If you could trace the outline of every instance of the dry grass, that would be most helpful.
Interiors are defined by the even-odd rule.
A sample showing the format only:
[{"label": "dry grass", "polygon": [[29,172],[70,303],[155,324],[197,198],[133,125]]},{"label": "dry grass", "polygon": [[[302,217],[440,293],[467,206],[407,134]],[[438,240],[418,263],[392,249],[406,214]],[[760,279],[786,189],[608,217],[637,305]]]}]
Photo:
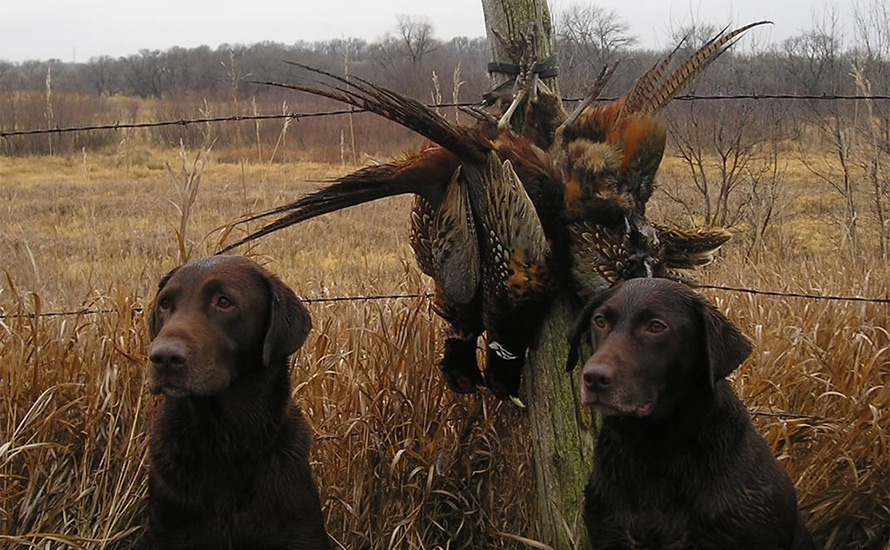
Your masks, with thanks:
[{"label": "dry grass", "polygon": [[[755,411],[755,423],[793,478],[809,525],[826,549],[857,548],[860,541],[874,540],[871,547],[880,548],[888,541],[890,521],[888,480],[890,476],[890,327],[890,307],[883,304],[773,297],[711,291],[708,292],[753,340],[755,350],[751,359],[735,374],[735,388],[741,398]],[[715,284],[785,290],[790,292],[823,295],[890,296],[890,275],[886,265],[863,258],[859,263],[845,262],[837,256],[819,256],[796,264],[791,274],[775,265],[738,269],[737,259],[729,258],[708,272],[706,279]],[[773,415],[790,412],[792,416]]]},{"label": "dry grass", "polygon": [[96,304],[116,309],[115,314],[58,319],[24,316],[2,320],[2,382],[3,404],[0,421],[3,432],[0,463],[0,543],[32,544],[41,547],[100,547],[119,539],[134,538],[140,531],[138,518],[144,508],[148,402],[141,384],[145,332],[134,302],[122,296],[119,300],[104,300]]},{"label": "dry grass", "polygon": [[[0,290],[0,454],[0,546],[22,544],[43,548],[124,548],[140,541],[145,497],[147,427],[157,403],[141,383],[147,345],[142,314],[158,278],[177,261],[178,212],[166,199],[175,193],[163,166],[179,153],[131,147],[125,156],[23,159],[0,158],[1,256],[4,260]],[[527,548],[537,534],[528,423],[522,412],[486,396],[458,397],[445,390],[436,373],[440,325],[424,299],[310,303],[316,328],[296,359],[294,392],[317,435],[312,457],[330,532],[344,548]],[[810,525],[825,549],[882,548],[888,537],[888,415],[890,411],[890,308],[884,305],[754,296],[722,291],[705,291],[754,339],[756,352],[735,376],[736,389],[752,409],[765,413],[790,412],[808,416],[755,416],[756,423],[794,479]],[[413,266],[406,240],[409,199],[398,198],[322,218],[267,239],[249,252],[306,297],[423,291],[430,287]],[[214,251],[220,226],[244,213],[303,193],[342,169],[315,163],[279,164],[218,161],[231,153],[213,151],[191,214],[188,236],[203,236],[189,243],[196,257]],[[746,261],[737,242],[701,278],[713,283],[808,292],[890,296],[890,267],[876,258],[802,248],[791,264],[768,253],[759,265]],[[80,307],[113,311],[102,315],[19,316],[32,311],[69,310]]]}]

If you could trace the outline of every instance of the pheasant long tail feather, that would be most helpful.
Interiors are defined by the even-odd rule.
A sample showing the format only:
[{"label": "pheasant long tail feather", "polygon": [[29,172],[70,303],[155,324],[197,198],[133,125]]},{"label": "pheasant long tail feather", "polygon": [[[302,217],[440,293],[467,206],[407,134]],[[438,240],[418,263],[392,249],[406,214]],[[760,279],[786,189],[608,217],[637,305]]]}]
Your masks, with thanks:
[{"label": "pheasant long tail feather", "polygon": [[[332,180],[321,180],[316,183],[328,183],[329,185],[296,201],[282,205],[254,214],[249,215],[238,221],[238,225],[297,210],[313,207],[323,201],[335,196],[347,197],[355,195],[358,204],[365,202],[361,197],[371,192],[377,187],[388,187],[379,191],[386,196],[415,191],[412,189],[404,189],[404,186],[397,182],[397,174],[402,167],[397,163],[387,163],[363,168],[351,174]],[[326,210],[314,215],[320,215],[331,211]],[[392,184],[397,185],[394,190]]]},{"label": "pheasant long tail feather", "polygon": [[296,63],[288,62],[290,64],[329,78],[340,84],[327,85],[323,88],[303,85],[274,82],[256,82],[261,84],[300,91],[327,98],[370,111],[412,130],[463,158],[479,162],[483,161],[488,145],[481,137],[461,127],[453,125],[440,115],[420,102],[359,78],[346,79],[319,69]]},{"label": "pheasant long tail feather", "polygon": [[647,104],[655,94],[656,87],[662,79],[667,68],[684,41],[681,41],[670,54],[659,61],[649,70],[636,80],[632,88],[626,95],[625,99],[618,117],[620,119],[626,114],[640,112]]},{"label": "pheasant long tail feather", "polygon": [[760,21],[743,26],[726,34],[721,33],[698,50],[671,73],[660,87],[652,95],[647,104],[640,108],[653,112],[660,110],[678,94],[682,89],[696,78],[709,64],[723,53],[726,49],[732,45],[732,41],[751,28],[766,24],[771,24],[771,21]]},{"label": "pheasant long tail feather", "polygon": [[219,253],[224,253],[242,245],[279,230],[315,217],[382,198],[408,193],[416,193],[420,190],[394,178],[399,166],[394,163],[362,169],[327,187],[287,204],[259,213],[238,221],[239,225],[247,222],[282,214],[283,216],[222,249]]}]

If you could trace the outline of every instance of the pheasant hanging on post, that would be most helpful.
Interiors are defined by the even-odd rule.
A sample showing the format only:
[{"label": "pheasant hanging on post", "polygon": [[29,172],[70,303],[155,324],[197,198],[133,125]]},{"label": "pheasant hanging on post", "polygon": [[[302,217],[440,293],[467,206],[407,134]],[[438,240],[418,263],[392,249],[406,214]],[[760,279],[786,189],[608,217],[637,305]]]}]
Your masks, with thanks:
[{"label": "pheasant hanging on post", "polygon": [[[420,269],[435,281],[434,309],[447,323],[440,369],[445,383],[455,392],[468,393],[486,385],[497,397],[518,403],[522,365],[553,295],[571,284],[582,296],[624,279],[639,276],[674,276],[674,269],[692,269],[708,262],[730,235],[721,229],[678,230],[656,226],[646,220],[645,209],[665,147],[666,124],[658,112],[741,34],[762,21],[715,37],[668,74],[674,52],[639,78],[627,94],[602,106],[591,105],[612,72],[604,70],[587,99],[569,116],[531,70],[518,76],[516,98],[500,118],[476,113],[479,123],[472,127],[454,125],[421,103],[361,79],[346,79],[304,66],[306,70],[328,77],[335,83],[324,87],[271,83],[263,83],[327,97],[378,114],[420,134],[431,142],[408,158],[358,170],[296,201],[247,218],[238,223],[279,215],[278,219],[225,248],[222,252],[307,219],[377,199],[407,193],[417,196],[412,212],[410,242]],[[484,375],[476,357],[477,339],[488,333]],[[519,107],[524,108],[521,127],[514,129],[510,119]]]},{"label": "pheasant hanging on post", "polygon": [[[252,217],[248,220],[279,214],[284,216],[226,248],[222,252],[277,230],[329,212],[384,197],[407,193],[417,195],[413,211],[411,242],[419,267],[435,281],[434,308],[446,322],[444,354],[439,366],[444,380],[452,390],[466,394],[486,385],[496,396],[521,404],[518,395],[525,354],[552,293],[559,288],[559,270],[568,271],[553,262],[552,242],[566,242],[555,234],[566,231],[556,217],[541,219],[541,205],[559,211],[563,202],[562,186],[547,153],[527,139],[492,123],[469,128],[455,126],[419,102],[356,78],[345,89],[345,79],[306,67],[339,82],[344,87],[318,88],[267,83],[330,97],[376,113],[412,129],[434,143],[405,160],[364,168],[298,201]],[[486,369],[483,376],[476,359],[477,339],[487,331]]]}]

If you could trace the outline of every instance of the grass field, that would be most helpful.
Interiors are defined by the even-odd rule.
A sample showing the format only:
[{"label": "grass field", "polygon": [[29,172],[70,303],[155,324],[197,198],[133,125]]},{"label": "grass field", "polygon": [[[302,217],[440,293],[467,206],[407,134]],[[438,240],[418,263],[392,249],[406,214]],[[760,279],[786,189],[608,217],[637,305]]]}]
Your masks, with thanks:
[{"label": "grass field", "polygon": [[[143,315],[159,277],[179,262],[178,152],[134,148],[125,155],[86,155],[79,157],[0,158],[0,268],[0,546],[51,548],[125,548],[140,542],[145,509],[147,428],[158,402],[143,386],[147,341]],[[265,264],[309,301],[316,328],[294,362],[294,393],[316,434],[312,458],[330,533],[344,549],[548,548],[538,541],[528,423],[522,411],[486,395],[456,396],[445,389],[434,366],[440,352],[439,323],[425,298],[319,301],[310,299],[424,292],[431,287],[415,267],[407,242],[409,198],[401,197],[327,216],[262,240],[244,253]],[[754,353],[733,378],[736,390],[754,413],[754,421],[794,480],[809,527],[826,550],[887,548],[890,498],[890,308],[886,304],[757,295],[723,290],[704,290],[754,342]],[[798,192],[757,263],[747,259],[744,235],[727,245],[718,261],[697,276],[702,283],[825,295],[890,296],[890,266],[873,251],[847,251],[838,228],[826,218],[833,204],[797,178],[787,184]],[[219,161],[214,153],[207,166],[183,241],[194,258],[214,252],[224,226],[244,213],[284,202],[315,188],[314,181],[342,173],[345,168],[317,163],[271,164]],[[669,218],[672,208],[656,193],[652,212]],[[668,158],[663,177],[681,177],[679,164]]]}]

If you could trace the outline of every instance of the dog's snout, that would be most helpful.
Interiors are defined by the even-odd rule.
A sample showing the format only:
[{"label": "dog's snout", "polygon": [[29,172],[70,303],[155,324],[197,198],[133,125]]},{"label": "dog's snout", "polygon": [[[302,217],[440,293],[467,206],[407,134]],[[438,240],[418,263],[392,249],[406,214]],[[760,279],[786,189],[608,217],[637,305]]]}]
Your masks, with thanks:
[{"label": "dog's snout", "polygon": [[150,350],[149,359],[156,369],[170,371],[182,369],[187,364],[188,356],[187,349],[183,343],[173,340],[165,340],[153,344]]},{"label": "dog's snout", "polygon": [[585,368],[583,375],[583,381],[589,390],[600,390],[609,388],[613,384],[614,378],[614,369],[603,363],[593,363]]}]

